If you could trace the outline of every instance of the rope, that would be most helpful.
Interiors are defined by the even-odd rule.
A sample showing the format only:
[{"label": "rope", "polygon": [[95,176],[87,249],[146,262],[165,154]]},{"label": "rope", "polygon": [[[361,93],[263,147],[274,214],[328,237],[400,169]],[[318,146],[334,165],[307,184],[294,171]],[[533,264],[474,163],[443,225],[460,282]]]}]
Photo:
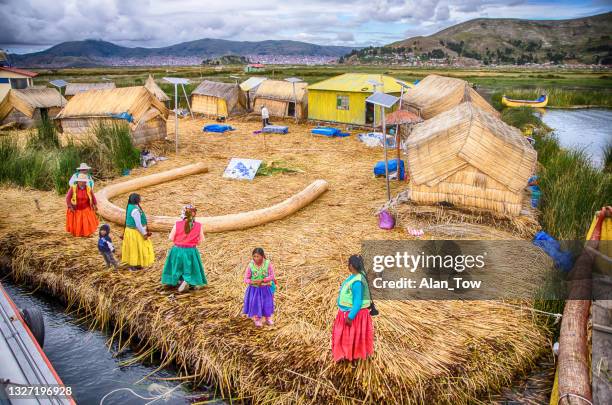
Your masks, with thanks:
[{"label": "rope", "polygon": [[123,391],[127,391],[131,393],[135,396],[141,399],[149,401],[144,404],[148,405],[161,399],[165,399],[169,397],[169,395],[183,385],[185,383],[181,383],[173,388],[157,396],[151,397],[145,397],[140,395],[134,391],[130,388],[119,388],[111,391],[104,395],[100,401],[99,405],[103,405],[105,399],[112,394],[116,392]]},{"label": "rope", "polygon": [[566,394],[561,395],[557,402],[557,405],[559,405],[562,399],[566,397],[575,397],[584,401],[590,405],[593,405],[593,403],[586,398],[578,394],[568,393],[564,393]]},{"label": "rope", "polygon": [[545,315],[552,316],[555,318],[555,322],[553,323],[557,324],[562,317],[562,314],[558,313],[554,313],[540,310],[538,309],[525,307],[517,305],[510,304],[502,302],[499,302],[498,304],[523,310],[528,310],[533,312],[540,313]]}]

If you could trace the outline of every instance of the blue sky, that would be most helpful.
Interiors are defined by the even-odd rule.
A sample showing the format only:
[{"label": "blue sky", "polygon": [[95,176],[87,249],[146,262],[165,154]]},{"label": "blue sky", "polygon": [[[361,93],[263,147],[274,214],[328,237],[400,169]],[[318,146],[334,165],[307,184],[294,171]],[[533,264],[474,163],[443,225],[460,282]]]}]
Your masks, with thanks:
[{"label": "blue sky", "polygon": [[180,0],[165,1],[157,0],[69,0],[53,2],[46,0],[0,0],[0,47],[19,53],[41,50],[60,42],[91,38],[102,39],[126,46],[158,47],[207,37],[234,40],[290,39],[315,43],[351,46],[381,45],[418,35],[428,35],[454,24],[478,17],[501,18],[555,19],[575,18],[612,11],[612,0],[568,1],[530,0],[313,0],[298,2],[274,0],[230,0],[216,1]]}]

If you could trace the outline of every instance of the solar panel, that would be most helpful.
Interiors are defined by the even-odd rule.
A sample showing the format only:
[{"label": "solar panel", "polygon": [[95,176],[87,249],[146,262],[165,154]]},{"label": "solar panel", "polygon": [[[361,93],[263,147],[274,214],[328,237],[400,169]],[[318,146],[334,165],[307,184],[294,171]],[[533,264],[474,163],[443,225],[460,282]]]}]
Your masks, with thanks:
[{"label": "solar panel", "polygon": [[399,98],[391,95],[380,92],[376,92],[369,96],[366,100],[366,102],[388,108],[392,107],[399,99]]},{"label": "solar panel", "polygon": [[189,84],[189,80],[184,78],[166,77],[164,77],[163,80],[173,84]]},{"label": "solar panel", "polygon": [[61,88],[67,86],[69,83],[64,80],[60,79],[56,79],[58,80],[53,80],[49,82],[52,85],[56,87]]},{"label": "solar panel", "polygon": [[411,84],[410,86],[409,84],[405,82],[400,80],[396,80],[396,83],[405,88],[411,88]]},{"label": "solar panel", "polygon": [[289,77],[291,78],[286,78],[285,81],[293,83],[301,82],[304,80],[294,77]]}]

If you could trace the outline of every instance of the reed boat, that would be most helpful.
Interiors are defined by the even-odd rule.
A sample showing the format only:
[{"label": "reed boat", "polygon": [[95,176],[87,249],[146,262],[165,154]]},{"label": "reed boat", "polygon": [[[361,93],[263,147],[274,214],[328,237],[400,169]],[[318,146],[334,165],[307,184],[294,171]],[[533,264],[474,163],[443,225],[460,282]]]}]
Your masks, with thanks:
[{"label": "reed boat", "polygon": [[507,107],[537,107],[541,108],[546,106],[548,102],[548,95],[541,95],[538,99],[534,100],[527,100],[511,99],[503,95],[502,98],[502,104]]}]

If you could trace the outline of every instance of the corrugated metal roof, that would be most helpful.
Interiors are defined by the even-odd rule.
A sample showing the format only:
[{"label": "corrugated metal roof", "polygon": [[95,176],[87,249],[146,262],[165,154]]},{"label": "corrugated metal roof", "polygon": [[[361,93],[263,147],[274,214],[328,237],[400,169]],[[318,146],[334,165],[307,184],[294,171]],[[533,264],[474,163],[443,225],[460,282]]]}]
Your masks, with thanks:
[{"label": "corrugated metal roof", "polygon": [[240,84],[240,88],[244,91],[249,91],[258,86],[264,81],[268,78],[262,77],[250,77],[250,78]]},{"label": "corrugated metal roof", "polygon": [[374,85],[368,81],[375,81],[382,82],[384,86],[378,86],[377,90],[387,93],[401,93],[401,86],[397,83],[395,78],[386,75],[374,74],[350,73],[345,73],[308,86],[308,90],[322,90],[335,91],[358,92],[365,92],[370,93],[374,92]]},{"label": "corrugated metal roof", "polygon": [[74,96],[75,94],[87,91],[94,90],[112,89],[116,87],[113,82],[102,82],[98,83],[70,83],[66,86],[65,93],[66,96]]},{"label": "corrugated metal roof", "polygon": [[0,70],[2,70],[18,74],[29,77],[35,77],[39,74],[38,73],[29,71],[22,69],[12,67],[4,66],[0,66]]},{"label": "corrugated metal roof", "polygon": [[227,98],[231,97],[233,93],[237,90],[238,86],[232,83],[215,82],[213,81],[205,80],[190,94],[195,95],[200,95],[211,96],[221,98]]}]

